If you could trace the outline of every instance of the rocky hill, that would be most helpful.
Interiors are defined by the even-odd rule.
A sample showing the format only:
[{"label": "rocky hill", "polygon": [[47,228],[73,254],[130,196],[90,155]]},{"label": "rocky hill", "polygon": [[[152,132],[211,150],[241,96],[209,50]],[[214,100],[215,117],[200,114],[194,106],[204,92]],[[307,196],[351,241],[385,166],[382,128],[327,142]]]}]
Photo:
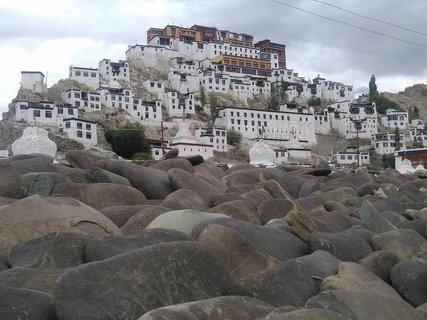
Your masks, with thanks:
[{"label": "rocky hill", "polygon": [[405,90],[398,93],[392,93],[386,92],[380,93],[390,99],[400,104],[402,108],[407,109],[411,107],[417,106],[420,110],[420,114],[423,119],[427,119],[427,84],[415,84],[415,85],[405,88]]}]

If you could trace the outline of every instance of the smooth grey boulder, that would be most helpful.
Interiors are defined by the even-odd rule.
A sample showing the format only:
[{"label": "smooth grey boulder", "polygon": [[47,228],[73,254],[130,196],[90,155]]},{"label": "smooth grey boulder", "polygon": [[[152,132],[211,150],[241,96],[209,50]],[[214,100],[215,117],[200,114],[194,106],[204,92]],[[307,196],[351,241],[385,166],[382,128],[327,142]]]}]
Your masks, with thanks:
[{"label": "smooth grey boulder", "polygon": [[341,261],[328,252],[323,250],[317,250],[313,252],[313,253],[293,259],[295,261],[303,264],[307,272],[315,279],[322,280],[327,277],[336,274],[338,271],[338,266]]},{"label": "smooth grey boulder", "polygon": [[210,203],[212,197],[224,193],[222,190],[195,174],[190,173],[181,169],[176,168],[168,170],[168,175],[171,186],[176,190],[181,189],[188,189],[193,191],[206,201],[208,203]]},{"label": "smooth grey boulder", "polygon": [[102,260],[133,250],[140,249],[147,246],[168,242],[177,241],[191,241],[192,239],[182,233],[173,230],[161,229],[150,229],[142,231],[137,234],[128,236],[122,236],[106,237],[99,239],[94,239],[88,242],[85,253],[86,255],[87,262],[90,262]]},{"label": "smooth grey boulder", "polygon": [[9,161],[2,160],[0,163],[0,196],[9,198],[13,198],[18,199],[25,195],[21,189],[21,181],[20,174],[17,169],[14,168]]},{"label": "smooth grey boulder", "polygon": [[320,187],[318,179],[314,178],[315,179],[310,179],[305,182],[302,186],[299,192],[299,198],[303,198],[308,196],[314,192],[320,190]]},{"label": "smooth grey boulder", "polygon": [[133,187],[120,184],[106,183],[93,183],[89,184],[77,183],[67,184],[60,184],[53,186],[52,195],[57,195],[67,197],[72,197],[98,210],[107,207],[122,205],[142,205],[148,203],[145,195]]},{"label": "smooth grey boulder", "polygon": [[403,228],[407,229],[411,229],[417,232],[426,239],[427,237],[427,220],[410,220],[412,221],[407,221],[402,223],[400,227]]},{"label": "smooth grey boulder", "polygon": [[369,201],[365,200],[362,204],[359,210],[359,215],[361,219],[363,225],[367,227],[370,230],[375,233],[379,233],[398,229],[386,219],[381,213],[377,211],[375,207],[371,205]]},{"label": "smooth grey boulder", "polygon": [[351,187],[341,187],[336,189],[326,192],[324,196],[325,196],[325,200],[331,200],[339,202],[350,198],[357,197],[357,192]]},{"label": "smooth grey boulder", "polygon": [[179,150],[180,149],[174,148],[171,149],[164,154],[160,159],[161,160],[173,159],[174,158],[178,156]]},{"label": "smooth grey boulder", "polygon": [[192,165],[187,159],[183,158],[173,158],[171,159],[166,159],[158,162],[150,166],[151,167],[149,168],[162,170],[166,172],[169,170],[173,168],[178,168],[186,171],[190,173],[195,173],[195,170]]},{"label": "smooth grey boulder", "polygon": [[392,231],[384,232],[373,236],[371,241],[372,247],[376,250],[387,250],[392,252],[396,254],[401,261],[411,259],[415,254],[418,250],[426,241],[419,233],[410,229],[400,229]]},{"label": "smooth grey boulder", "polygon": [[340,260],[345,261],[356,262],[358,261],[373,251],[368,242],[367,241],[350,230],[345,230],[347,231],[332,233],[313,233],[308,236],[307,244],[309,245],[312,250],[324,250],[330,253]]},{"label": "smooth grey boulder", "polygon": [[387,296],[369,293],[351,292],[340,290],[332,290],[323,292],[312,298],[306,304],[306,308],[320,308],[335,311],[353,320],[365,320],[369,319],[382,320],[400,320],[404,319],[419,320],[423,319],[412,306],[402,299],[392,296]]},{"label": "smooth grey boulder", "polygon": [[9,320],[57,320],[56,316],[54,300],[51,296],[45,293],[31,290],[7,287],[0,285],[0,319]]},{"label": "smooth grey boulder", "polygon": [[307,300],[319,293],[319,289],[314,280],[301,263],[291,260],[276,266],[238,280],[227,289],[227,294],[236,295],[241,295],[255,297],[276,307],[288,305],[297,306],[304,306]]},{"label": "smooth grey boulder", "polygon": [[93,167],[85,170],[85,177],[88,183],[111,183],[120,184],[128,186],[132,186],[131,185],[128,179],[124,177],[102,169],[95,167]]},{"label": "smooth grey boulder", "polygon": [[85,170],[91,168],[96,167],[99,160],[103,160],[103,158],[97,156],[89,153],[89,152],[81,150],[72,150],[65,153],[65,157],[72,167]]},{"label": "smooth grey boulder", "polygon": [[7,158],[6,162],[7,161],[17,170],[19,174],[22,174],[34,172],[57,172],[57,168],[53,164],[54,158],[50,156],[42,154],[23,154]]},{"label": "smooth grey boulder", "polygon": [[0,257],[6,257],[13,246],[24,243],[44,235],[54,232],[75,232],[87,234],[96,237],[101,237],[109,235],[117,235],[121,234],[120,230],[106,217],[96,210],[72,198],[54,197],[43,197],[35,195],[12,203],[6,206],[0,208],[0,224],[1,228],[0,247]]},{"label": "smooth grey boulder", "polygon": [[268,268],[276,266],[280,263],[280,261],[270,256],[256,247],[247,239],[238,232],[226,227],[219,225],[213,224],[207,226],[201,233],[198,238],[198,242],[210,248],[214,252],[230,279],[237,280]]},{"label": "smooth grey boulder", "polygon": [[248,192],[241,195],[244,201],[254,208],[258,208],[261,203],[265,200],[269,199],[273,199],[271,195],[266,191],[260,189]]},{"label": "smooth grey boulder", "polygon": [[223,203],[209,209],[207,212],[214,213],[221,213],[228,216],[232,218],[243,220],[255,224],[260,225],[261,223],[260,219],[257,214],[256,209],[244,200],[235,200]]},{"label": "smooth grey boulder", "polygon": [[150,205],[126,205],[122,206],[115,206],[107,207],[103,208],[99,211],[114,223],[117,227],[121,228],[131,217],[142,210],[147,209],[145,208],[150,207]]},{"label": "smooth grey boulder", "polygon": [[163,199],[174,190],[170,184],[167,172],[161,170],[148,167],[139,166],[135,164],[126,161],[110,160],[100,160],[97,165],[101,168],[122,176],[128,179],[132,186],[133,187],[139,190],[149,199]]},{"label": "smooth grey boulder", "polygon": [[161,307],[220,296],[223,291],[226,281],[220,265],[207,248],[194,242],[185,241],[164,243],[145,247],[141,249],[132,251],[103,260],[79,266],[67,271],[58,279],[54,295],[58,318],[62,320],[76,320],[83,319],[87,320],[102,319],[107,320],[136,319],[147,312]]},{"label": "smooth grey boulder", "polygon": [[321,288],[322,291],[335,290],[340,290],[344,291],[366,293],[384,295],[400,298],[399,294],[392,287],[365,268],[357,263],[349,262],[341,262],[338,267],[338,274],[327,277],[322,281]]},{"label": "smooth grey boulder", "polygon": [[79,233],[54,232],[19,245],[12,248],[8,258],[9,265],[13,268],[31,268],[54,269],[60,269],[77,266],[86,262],[85,255],[85,248],[87,243],[92,237]]},{"label": "smooth grey boulder", "polygon": [[258,320],[349,320],[351,319],[335,311],[316,308],[302,308],[295,310],[291,310],[284,312],[274,312],[269,315],[265,318],[264,318]]},{"label": "smooth grey boulder", "polygon": [[258,183],[260,180],[260,175],[263,169],[254,167],[242,169],[240,169],[236,166],[235,166],[228,170],[232,172],[226,172],[227,175],[222,179],[228,186],[251,185]]},{"label": "smooth grey boulder", "polygon": [[281,199],[266,199],[258,206],[257,210],[257,214],[260,218],[261,224],[265,224],[271,220],[274,219],[284,218],[290,210],[297,210],[295,203],[289,200]]},{"label": "smooth grey boulder", "polygon": [[366,256],[357,263],[369,270],[384,281],[390,284],[390,272],[392,268],[395,264],[399,263],[399,258],[393,253],[389,251],[385,250],[379,250],[371,253]]},{"label": "smooth grey boulder", "polygon": [[170,208],[174,210],[191,209],[195,210],[204,211],[208,209],[209,207],[208,203],[201,197],[193,191],[188,189],[180,189],[175,191],[170,194],[162,201],[160,205],[164,207]]},{"label": "smooth grey boulder", "polygon": [[213,206],[217,206],[224,203],[231,201],[238,200],[242,200],[240,193],[234,192],[229,192],[215,196],[211,198],[211,205]]},{"label": "smooth grey boulder", "polygon": [[52,189],[54,185],[61,183],[73,183],[66,175],[58,172],[45,172],[39,173],[35,173],[28,173],[21,176],[21,186],[26,196],[30,196],[36,194],[47,196],[51,194]]},{"label": "smooth grey boulder", "polygon": [[238,232],[250,241],[255,246],[269,255],[281,261],[284,261],[308,254],[310,251],[306,243],[293,234],[285,231],[271,228],[267,228],[244,221],[231,218],[217,218],[215,219],[207,220],[194,226],[193,231],[193,237],[197,238],[200,233],[210,224],[218,224],[229,228]]},{"label": "smooth grey boulder", "polygon": [[271,179],[277,181],[282,188],[287,192],[294,198],[298,198],[299,192],[299,188],[297,180],[295,177],[284,170],[279,168],[267,168],[261,172],[261,180],[267,180]]},{"label": "smooth grey boulder", "polygon": [[131,216],[121,228],[121,230],[125,235],[129,235],[138,233],[142,231],[155,219],[162,214],[174,210],[167,208],[163,207],[159,205],[146,205],[142,208],[135,214]]},{"label": "smooth grey boulder", "polygon": [[427,302],[427,262],[422,259],[410,259],[399,263],[394,266],[393,267],[390,273],[390,278],[393,286],[405,300],[415,307],[417,307]]},{"label": "smooth grey boulder", "polygon": [[33,290],[44,292],[53,296],[56,280],[62,275],[65,270],[63,269],[40,269],[18,268],[12,268],[0,272],[0,285],[11,287]]},{"label": "smooth grey boulder", "polygon": [[151,311],[145,314],[137,320],[158,320],[162,319],[185,320],[195,319],[200,320],[233,320],[254,319],[265,316],[275,308],[262,301],[250,297],[234,296],[222,296],[208,299],[168,306]]}]

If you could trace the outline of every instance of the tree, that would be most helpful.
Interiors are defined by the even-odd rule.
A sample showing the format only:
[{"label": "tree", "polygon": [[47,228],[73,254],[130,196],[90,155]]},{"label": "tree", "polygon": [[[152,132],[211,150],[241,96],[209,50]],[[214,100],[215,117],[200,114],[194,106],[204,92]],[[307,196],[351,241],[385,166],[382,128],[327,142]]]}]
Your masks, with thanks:
[{"label": "tree", "polygon": [[229,130],[227,130],[227,144],[235,146],[237,148],[239,148],[242,138],[242,134],[240,132],[236,131],[233,129]]},{"label": "tree", "polygon": [[420,117],[420,111],[418,107],[416,106],[414,106],[413,111],[414,117],[415,119],[419,119]]},{"label": "tree", "polygon": [[202,108],[204,108],[206,104],[206,96],[204,86],[200,86],[200,100]]},{"label": "tree", "polygon": [[114,152],[123,157],[127,159],[131,159],[134,154],[143,152],[144,153],[151,153],[151,146],[147,140],[145,134],[145,127],[138,123],[134,123],[132,124],[128,124],[118,129],[113,129],[106,131],[106,138],[107,142],[111,144]]},{"label": "tree", "polygon": [[308,102],[308,105],[311,106],[321,106],[321,99],[317,97],[311,97]]},{"label": "tree", "polygon": [[375,102],[376,97],[378,96],[378,92],[377,88],[375,75],[372,75],[369,82],[369,97],[371,102]]},{"label": "tree", "polygon": [[209,101],[211,114],[212,124],[214,124],[216,118],[217,102],[217,97],[213,94],[211,93],[209,96]]},{"label": "tree", "polygon": [[395,150],[399,150],[400,148],[400,130],[396,125],[394,132],[395,149]]}]

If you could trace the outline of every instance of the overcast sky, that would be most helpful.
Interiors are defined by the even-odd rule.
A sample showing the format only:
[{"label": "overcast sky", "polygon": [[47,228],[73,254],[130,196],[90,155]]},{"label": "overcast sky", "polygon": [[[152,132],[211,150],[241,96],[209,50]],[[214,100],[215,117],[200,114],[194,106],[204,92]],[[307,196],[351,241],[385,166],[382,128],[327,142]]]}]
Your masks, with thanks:
[{"label": "overcast sky", "polygon": [[[375,74],[379,91],[397,92],[416,83],[427,83],[427,36],[411,32],[349,14],[313,0],[278,0],[284,3],[325,16],[423,45],[418,46],[401,42],[320,18],[268,0],[37,0],[0,0],[0,57],[2,64],[0,82],[0,111],[4,111],[18,90],[21,70],[41,71],[48,75],[48,87],[60,79],[68,77],[69,65],[97,67],[100,60],[107,58],[114,60],[125,59],[126,45],[146,44],[146,30],[150,27],[163,27],[167,24],[187,26],[198,24],[252,34],[257,41],[267,38],[287,45],[287,66],[307,78],[313,78],[319,74],[329,79],[352,85],[357,89],[368,84],[371,74]],[[402,1],[398,0],[323,0],[328,3],[365,15],[427,34],[427,0]]]}]

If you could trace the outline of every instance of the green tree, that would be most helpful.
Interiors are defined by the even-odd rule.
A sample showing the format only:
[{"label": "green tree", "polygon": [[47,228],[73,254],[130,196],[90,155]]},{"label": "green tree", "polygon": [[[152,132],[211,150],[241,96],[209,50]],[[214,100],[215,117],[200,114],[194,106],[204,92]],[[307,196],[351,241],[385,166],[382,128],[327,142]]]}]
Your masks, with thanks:
[{"label": "green tree", "polygon": [[414,119],[419,119],[420,117],[420,111],[418,107],[416,106],[414,106],[413,111]]},{"label": "green tree", "polygon": [[209,100],[210,110],[211,114],[212,124],[214,124],[216,118],[217,104],[217,97],[213,94],[211,93],[209,96]]},{"label": "green tree", "polygon": [[400,130],[396,125],[394,132],[394,138],[395,146],[395,150],[399,150],[400,148],[400,141],[401,139],[400,134]]},{"label": "green tree", "polygon": [[227,130],[227,144],[229,144],[234,146],[237,148],[239,148],[242,138],[242,134],[240,132],[236,131],[233,129],[229,130]]},{"label": "green tree", "polygon": [[108,143],[110,143],[115,153],[122,157],[127,159],[131,159],[136,153],[147,153],[151,154],[151,146],[147,140],[145,134],[145,127],[138,123],[134,123],[132,124],[128,124],[120,128],[116,129],[107,130],[105,135]]},{"label": "green tree", "polygon": [[321,99],[317,97],[311,97],[308,102],[308,105],[311,106],[320,106],[321,104]]},{"label": "green tree", "polygon": [[378,92],[377,88],[375,75],[372,75],[369,82],[369,97],[371,102],[375,102],[375,98],[378,96]]},{"label": "green tree", "polygon": [[388,98],[381,95],[377,95],[375,98],[374,102],[376,103],[376,108],[377,112],[381,114],[385,114],[387,110],[387,109],[391,108],[399,110],[401,110],[401,107],[396,102],[389,99]]},{"label": "green tree", "polygon": [[204,108],[206,104],[206,96],[204,86],[200,86],[200,100],[202,108]]}]

